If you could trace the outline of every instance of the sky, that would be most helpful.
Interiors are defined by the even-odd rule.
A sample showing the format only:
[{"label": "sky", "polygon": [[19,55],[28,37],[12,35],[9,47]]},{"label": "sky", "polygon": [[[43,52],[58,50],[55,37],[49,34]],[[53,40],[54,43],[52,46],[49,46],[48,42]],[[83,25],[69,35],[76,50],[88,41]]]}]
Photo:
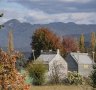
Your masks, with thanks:
[{"label": "sky", "polygon": [[22,22],[28,22],[32,24],[45,24],[55,22],[62,22],[66,23],[69,22],[73,22],[79,24],[96,24],[96,0],[0,0],[0,13],[4,12],[4,16],[1,18],[0,19],[0,23],[3,23],[9,20],[13,19],[17,19]]}]

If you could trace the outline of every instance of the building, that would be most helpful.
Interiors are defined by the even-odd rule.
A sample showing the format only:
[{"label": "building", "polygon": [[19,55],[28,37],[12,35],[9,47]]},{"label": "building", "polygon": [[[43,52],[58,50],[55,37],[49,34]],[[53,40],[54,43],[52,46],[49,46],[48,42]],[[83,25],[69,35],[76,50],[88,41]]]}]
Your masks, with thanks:
[{"label": "building", "polygon": [[93,61],[92,60],[88,55],[88,53],[81,53],[77,52],[79,53],[72,53],[68,54],[67,58],[66,56],[66,61],[68,65],[68,71],[73,71],[71,72],[76,71],[81,75],[86,76],[89,76],[92,70]]},{"label": "building", "polygon": [[65,78],[67,74],[67,63],[66,62],[60,54],[59,49],[58,49],[56,54],[50,53],[43,53],[36,59],[42,61],[43,61],[43,62],[46,66],[48,68],[48,72],[47,73],[49,79],[51,75],[52,77],[52,74],[58,74],[58,75],[60,78],[61,79]]}]

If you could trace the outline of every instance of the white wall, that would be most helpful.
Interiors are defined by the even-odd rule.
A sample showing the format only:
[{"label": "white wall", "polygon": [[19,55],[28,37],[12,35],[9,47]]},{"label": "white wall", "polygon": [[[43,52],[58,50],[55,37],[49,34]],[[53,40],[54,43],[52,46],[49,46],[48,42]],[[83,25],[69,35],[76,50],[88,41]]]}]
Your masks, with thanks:
[{"label": "white wall", "polygon": [[66,77],[67,73],[67,69],[68,69],[66,61],[58,54],[52,59],[52,60],[49,64],[49,73],[48,71],[49,76],[52,75],[52,74],[57,72],[57,73],[61,79],[64,79]]}]

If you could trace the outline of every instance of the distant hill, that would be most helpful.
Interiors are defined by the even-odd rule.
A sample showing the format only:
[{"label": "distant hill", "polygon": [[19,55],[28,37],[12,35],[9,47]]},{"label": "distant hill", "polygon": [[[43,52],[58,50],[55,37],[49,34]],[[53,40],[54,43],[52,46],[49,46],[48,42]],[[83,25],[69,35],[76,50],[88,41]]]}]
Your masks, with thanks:
[{"label": "distant hill", "polygon": [[16,49],[21,51],[24,52],[31,52],[30,41],[31,43],[31,37],[36,28],[42,27],[46,27],[53,31],[55,33],[60,36],[71,36],[76,37],[78,38],[82,32],[83,33],[84,33],[86,37],[86,41],[88,42],[90,38],[90,33],[94,31],[95,33],[96,31],[96,25],[94,24],[88,24],[90,25],[82,24],[76,24],[72,22],[67,23],[57,22],[46,24],[36,24],[32,25],[32,24],[24,22],[25,23],[22,23],[19,21],[15,19],[11,19],[13,20],[10,20],[5,23],[4,22],[4,27],[1,31],[0,29],[0,47],[6,48],[7,46],[8,31],[11,30],[13,30],[14,36],[14,44]]}]

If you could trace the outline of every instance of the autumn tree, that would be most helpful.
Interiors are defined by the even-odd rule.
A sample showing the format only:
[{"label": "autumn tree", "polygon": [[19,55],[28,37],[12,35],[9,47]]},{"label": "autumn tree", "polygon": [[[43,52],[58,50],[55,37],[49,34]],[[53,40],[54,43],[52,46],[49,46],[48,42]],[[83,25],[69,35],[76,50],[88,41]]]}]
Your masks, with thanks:
[{"label": "autumn tree", "polygon": [[[8,49],[9,47],[8,52],[6,52],[1,49],[0,50],[0,86],[1,90],[28,90],[29,86],[24,83],[24,76],[23,76],[17,71],[16,67],[16,63],[17,59],[18,59],[23,55],[19,52],[15,51],[13,51],[12,44],[12,40],[11,42],[12,38],[12,35],[11,34],[13,33],[9,33],[9,42],[8,42],[10,46],[9,45]],[[10,36],[11,35],[11,38]]]},{"label": "autumn tree", "polygon": [[91,48],[93,52],[95,49],[96,40],[95,39],[95,32],[92,32],[91,35]]},{"label": "autumn tree", "polygon": [[77,42],[74,38],[70,37],[63,37],[62,43],[65,53],[66,54],[70,52],[76,52],[78,50],[78,46]]},{"label": "autumn tree", "polygon": [[[31,45],[32,49],[36,50],[35,51],[35,57],[38,57],[40,55],[40,51],[42,50],[46,50],[45,51],[52,49],[50,50],[55,50],[59,48],[60,50],[61,46],[60,38],[55,34],[47,28],[42,27],[42,28],[35,29],[37,30],[33,33]],[[31,59],[33,55],[32,53],[31,57]]]},{"label": "autumn tree", "polygon": [[85,41],[84,34],[81,34],[79,44],[79,48],[80,52],[85,52]]}]

